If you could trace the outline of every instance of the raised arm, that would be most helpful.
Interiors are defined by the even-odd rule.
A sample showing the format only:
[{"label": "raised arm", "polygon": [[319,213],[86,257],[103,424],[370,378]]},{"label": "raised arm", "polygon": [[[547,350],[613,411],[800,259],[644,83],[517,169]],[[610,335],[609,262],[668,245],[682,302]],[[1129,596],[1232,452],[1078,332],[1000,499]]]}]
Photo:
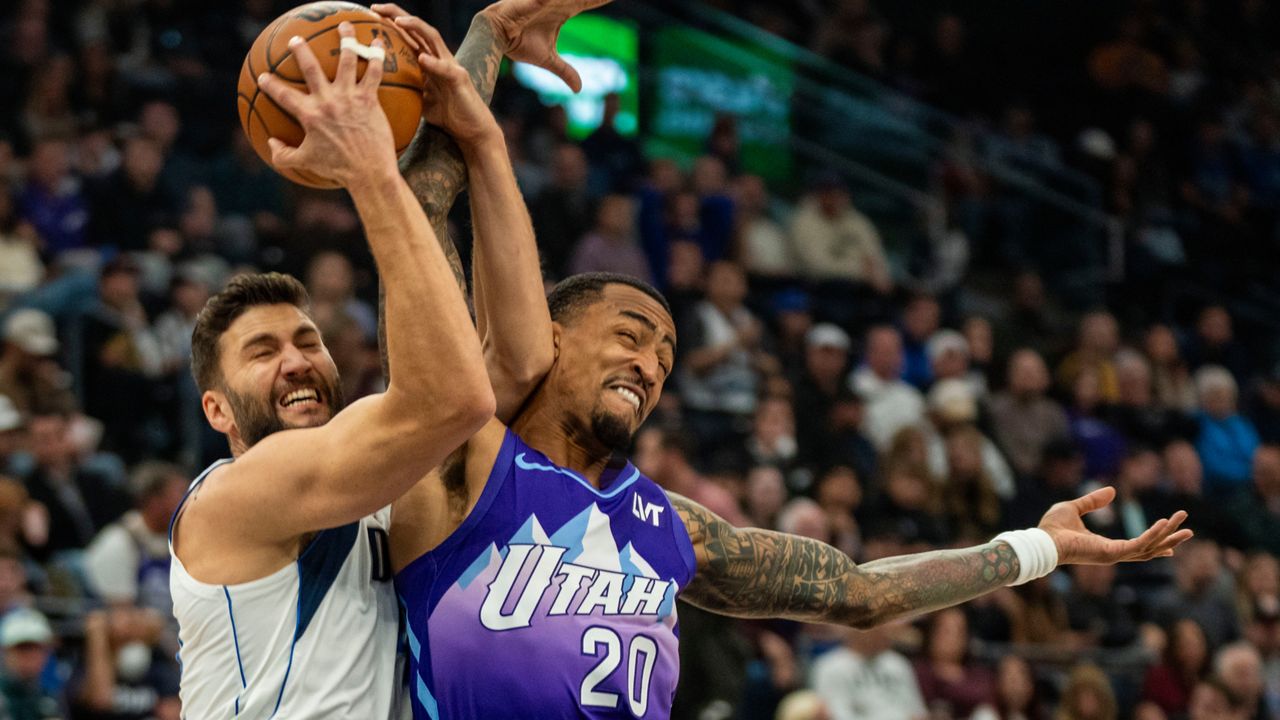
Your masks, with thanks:
[{"label": "raised arm", "polygon": [[[578,73],[554,50],[559,30],[568,19],[584,11],[606,4],[612,0],[499,0],[476,15],[457,53],[456,60],[467,73],[477,93],[486,105],[490,102],[503,56],[542,67],[558,75],[576,92],[582,87]],[[448,133],[424,119],[411,145],[400,158],[402,172],[425,211],[450,262],[458,285],[466,292],[466,277],[456,250],[447,232],[447,217],[459,193],[466,187],[468,176],[466,160],[460,147]],[[371,9],[395,21],[408,31],[415,19],[396,4],[373,4]],[[390,378],[390,366],[381,337],[385,333],[381,319],[379,330],[384,376]],[[519,374],[537,374],[535,369],[523,368]],[[520,353],[502,353],[509,359],[519,357]],[[511,403],[505,399],[500,410]]]},{"label": "raised arm", "polygon": [[532,225],[512,169],[502,131],[463,67],[453,57],[436,30],[415,17],[399,17],[396,22],[429,51],[421,56],[418,62],[432,66],[432,84],[427,91],[427,121],[447,131],[461,150],[466,162],[474,236],[472,263],[474,308],[489,377],[497,400],[497,418],[508,424],[552,365],[554,353],[550,315],[547,308]]},{"label": "raised arm", "polygon": [[[188,509],[232,538],[226,542],[253,547],[272,541],[286,542],[301,534],[350,522],[392,502],[491,418],[494,404],[463,298],[419,204],[397,170],[389,125],[376,97],[383,66],[370,62],[362,80],[357,81],[355,52],[343,48],[334,82],[328,81],[308,46],[296,38],[290,47],[306,77],[309,93],[304,93],[269,75],[259,79],[264,91],[301,122],[307,133],[301,145],[293,149],[272,138],[273,162],[282,167],[303,168],[335,180],[350,192],[385,281],[388,353],[401,371],[385,393],[360,400],[319,427],[273,433],[218,471],[217,481],[202,489],[203,500]],[[350,24],[340,26],[342,37],[355,37]]]},{"label": "raised arm", "polygon": [[[867,628],[896,618],[932,611],[963,602],[1017,581],[1022,566],[1018,555],[1009,541],[999,540],[966,549],[936,551],[880,560],[859,566],[836,548],[812,539],[765,530],[735,528],[700,505],[677,495],[669,495],[693,542],[697,564],[696,574],[681,598],[708,611],[746,618],[781,617],[800,621],[828,623]],[[1177,530],[1186,513],[1158,521],[1139,538],[1125,541],[1104,539],[1085,530],[1080,516],[1107,505],[1115,493],[1108,487],[1074,501],[1054,505],[1039,524],[1057,546],[1058,564],[1108,564],[1125,561],[1140,561],[1172,554],[1174,548],[1192,535],[1189,530]]]}]

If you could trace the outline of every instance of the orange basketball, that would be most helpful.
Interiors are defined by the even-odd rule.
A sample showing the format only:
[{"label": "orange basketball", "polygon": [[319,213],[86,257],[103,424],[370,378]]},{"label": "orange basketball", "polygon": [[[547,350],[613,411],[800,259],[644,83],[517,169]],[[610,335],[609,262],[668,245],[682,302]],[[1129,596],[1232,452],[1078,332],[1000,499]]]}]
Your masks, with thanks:
[{"label": "orange basketball", "polygon": [[[398,155],[408,146],[418,127],[421,115],[423,77],[414,51],[399,28],[366,7],[354,3],[325,1],[302,5],[283,14],[264,29],[246,56],[238,81],[238,109],[242,126],[258,155],[269,164],[272,160],[267,138],[274,137],[294,147],[303,141],[304,130],[293,117],[258,88],[257,78],[261,73],[270,72],[306,92],[305,80],[288,46],[289,39],[296,35],[306,40],[330,80],[335,77],[340,48],[339,23],[346,21],[354,25],[356,40],[369,46],[375,38],[381,38],[385,48],[384,73],[379,90],[379,100],[390,122]],[[275,168],[294,182],[317,188],[338,187],[334,182],[309,172]],[[359,58],[357,76],[362,77],[367,61]]]}]

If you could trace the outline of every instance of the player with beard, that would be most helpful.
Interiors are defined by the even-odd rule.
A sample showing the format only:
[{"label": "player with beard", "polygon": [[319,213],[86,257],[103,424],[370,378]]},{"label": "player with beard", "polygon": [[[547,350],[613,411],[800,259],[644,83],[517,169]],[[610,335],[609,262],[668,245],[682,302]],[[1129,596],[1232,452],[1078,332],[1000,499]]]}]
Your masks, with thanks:
[{"label": "player with beard", "polygon": [[[656,405],[673,364],[677,339],[668,304],[656,290],[631,277],[590,273],[563,280],[548,297],[551,322],[544,326],[555,350],[551,367],[509,427],[495,419],[443,463],[439,480],[421,482],[393,505],[391,542],[397,590],[406,608],[415,718],[486,718],[669,717],[678,675],[677,597],[707,610],[745,618],[776,617],[865,628],[894,619],[954,605],[998,588],[1029,581],[1067,563],[1107,564],[1169,555],[1192,534],[1180,528],[1185,512],[1158,521],[1135,540],[1109,540],[1086,531],[1081,517],[1108,504],[1115,495],[1110,487],[1050,508],[1037,528],[1006,533],[981,546],[891,558],[858,565],[837,549],[815,540],[761,529],[735,528],[693,501],[665,492],[619,455]],[[526,323],[538,323],[539,313],[526,313]]]},{"label": "player with beard", "polygon": [[[414,717],[435,720],[487,718],[669,717],[678,675],[676,596],[711,611],[742,617],[776,617],[863,627],[956,604],[996,589],[1043,576],[1061,564],[1136,561],[1168,555],[1189,536],[1182,511],[1159,521],[1134,540],[1109,540],[1086,531],[1081,516],[1108,504],[1115,495],[1109,488],[1051,508],[1037,528],[1006,533],[981,546],[885,559],[859,566],[835,548],[814,540],[765,530],[735,528],[694,502],[665,492],[619,455],[656,405],[674,362],[677,339],[669,305],[655,289],[632,278],[604,273],[574,276],[557,285],[545,304],[529,301],[529,290],[540,282],[536,262],[525,262],[500,277],[477,255],[475,299],[478,327],[488,351],[502,332],[521,336],[521,357],[505,359],[536,371],[523,382],[494,382],[499,412],[488,424],[392,505],[390,541],[396,588],[405,607]],[[466,82],[453,72],[458,125],[498,132],[481,96],[457,89]],[[475,208],[477,229],[493,208]],[[389,357],[396,378],[411,371]],[[472,182],[481,157],[468,156]],[[407,16],[396,21],[408,29],[417,21]],[[504,361],[486,354],[491,370]],[[509,249],[524,253],[523,239]]]},{"label": "player with beard", "polygon": [[[424,211],[398,169],[390,127],[376,96],[383,64],[373,61],[358,80],[356,52],[344,45],[331,83],[307,45],[296,37],[290,46],[306,78],[309,94],[267,75],[260,78],[261,89],[304,125],[306,139],[295,149],[271,139],[274,163],[327,177],[348,188],[386,285],[387,351],[402,372],[383,393],[343,407],[336,367],[308,311],[306,292],[296,278],[275,274],[237,276],[201,310],[193,333],[192,366],[208,422],[227,437],[233,458],[217,462],[195,479],[170,525],[171,587],[181,646],[181,699],[186,717],[244,716],[389,718],[398,713],[398,611],[383,558],[390,503],[493,416],[496,404],[465,302]],[[353,27],[345,23],[338,29],[343,38],[354,37]]]}]

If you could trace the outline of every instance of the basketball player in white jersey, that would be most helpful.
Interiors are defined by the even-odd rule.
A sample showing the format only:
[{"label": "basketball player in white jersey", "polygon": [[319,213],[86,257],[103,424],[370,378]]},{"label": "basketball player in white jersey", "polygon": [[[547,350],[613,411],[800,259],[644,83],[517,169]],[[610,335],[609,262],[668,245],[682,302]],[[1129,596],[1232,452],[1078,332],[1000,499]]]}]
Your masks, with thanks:
[{"label": "basketball player in white jersey", "polygon": [[[420,205],[399,172],[389,125],[376,97],[383,66],[374,61],[358,79],[356,52],[344,46],[332,83],[306,45],[296,39],[290,46],[307,80],[309,95],[264,76],[261,88],[303,124],[307,135],[294,149],[272,140],[273,161],[280,166],[305,169],[340,183],[352,196],[386,287],[388,351],[399,371],[385,393],[343,407],[335,365],[306,309],[305,291],[295,278],[277,274],[242,276],[205,305],[193,334],[193,365],[208,422],[229,439],[233,459],[216,463],[195,480],[171,526],[172,590],[179,624],[183,670],[181,693],[185,717],[389,718],[396,711],[398,611],[381,550],[388,505],[494,415],[495,406],[479,342],[450,267]],[[355,37],[350,25],[343,24],[342,37]]]},{"label": "basketball player in white jersey", "polygon": [[[487,103],[503,54],[547,68],[577,87],[577,75],[553,49],[559,28],[568,18],[608,0],[501,0],[477,15],[457,63],[423,59],[429,86],[424,118],[449,134],[425,123],[403,165],[413,199],[425,210],[443,252],[420,255],[420,243],[404,243],[420,231],[421,213],[405,207],[404,183],[389,183],[381,151],[371,151],[364,135],[346,136],[361,126],[386,124],[375,104],[363,121],[351,115],[378,80],[356,81],[349,67],[327,84],[304,45],[296,50],[316,101],[266,82],[262,89],[302,120],[312,147],[274,148],[276,161],[330,174],[341,171],[359,210],[384,279],[384,361],[398,370],[380,411],[367,398],[331,419],[343,407],[333,363],[305,312],[305,290],[285,276],[249,276],[212,300],[193,344],[193,365],[211,424],[228,435],[236,461],[217,463],[196,479],[171,528],[175,606],[183,631],[183,703],[189,719],[225,712],[253,717],[385,717],[396,714],[401,677],[395,670],[398,619],[384,544],[390,501],[495,412],[510,413],[529,390],[532,367],[546,364],[501,318],[479,314],[477,327],[458,325],[454,295],[437,285],[440,254],[451,260],[455,288],[460,270],[442,222],[463,183],[470,180],[475,236],[476,295],[482,298],[481,276],[491,278],[487,292],[505,308],[542,300],[540,282],[512,289],[497,279],[537,274],[537,251],[497,124],[476,122],[474,81]],[[474,349],[479,328],[493,389],[487,393]],[[378,412],[408,413],[384,433],[369,429]],[[423,24],[409,29],[441,46],[438,33]],[[408,306],[431,324],[410,323],[402,309]],[[403,14],[395,5],[384,7],[387,16]],[[315,427],[271,436],[278,429]],[[389,310],[397,291],[401,310]]]}]

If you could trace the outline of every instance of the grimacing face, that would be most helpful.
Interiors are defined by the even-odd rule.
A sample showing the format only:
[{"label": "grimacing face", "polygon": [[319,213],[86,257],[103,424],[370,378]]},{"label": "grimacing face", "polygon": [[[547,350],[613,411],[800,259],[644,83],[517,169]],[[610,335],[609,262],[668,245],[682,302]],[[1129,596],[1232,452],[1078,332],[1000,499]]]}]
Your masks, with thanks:
[{"label": "grimacing face", "polygon": [[[272,433],[287,429],[319,426],[329,421],[344,405],[337,369],[314,323],[301,309],[287,303],[252,307],[236,318],[219,339],[223,395],[228,406],[231,424],[247,449]],[[218,390],[205,392],[206,413],[211,401],[217,402]],[[231,427],[225,429],[215,424],[221,432],[229,432]]]},{"label": "grimacing face", "polygon": [[600,298],[579,310],[560,326],[559,349],[555,369],[546,387],[565,403],[563,409],[569,426],[576,432],[589,433],[589,439],[612,451],[625,450],[632,436],[656,406],[664,384],[672,369],[675,352],[675,329],[673,320],[660,303],[640,290],[620,283],[605,286]]}]

